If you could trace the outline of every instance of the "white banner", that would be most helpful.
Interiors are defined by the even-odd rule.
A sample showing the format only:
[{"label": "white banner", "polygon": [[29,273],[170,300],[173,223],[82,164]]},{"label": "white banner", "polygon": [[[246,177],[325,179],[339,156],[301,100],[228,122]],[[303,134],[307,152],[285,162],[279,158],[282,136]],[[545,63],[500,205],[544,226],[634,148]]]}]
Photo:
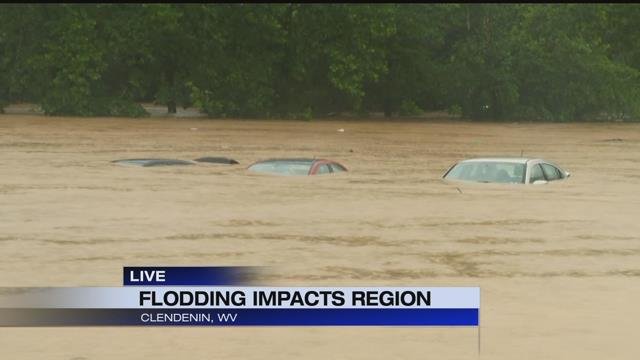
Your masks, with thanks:
[{"label": "white banner", "polygon": [[0,308],[71,308],[98,309],[207,308],[225,309],[280,308],[314,308],[318,309],[339,308],[351,309],[372,308],[387,308],[406,309],[410,308],[459,309],[478,309],[480,304],[480,287],[288,287],[186,286],[132,286],[127,287],[0,288]]}]

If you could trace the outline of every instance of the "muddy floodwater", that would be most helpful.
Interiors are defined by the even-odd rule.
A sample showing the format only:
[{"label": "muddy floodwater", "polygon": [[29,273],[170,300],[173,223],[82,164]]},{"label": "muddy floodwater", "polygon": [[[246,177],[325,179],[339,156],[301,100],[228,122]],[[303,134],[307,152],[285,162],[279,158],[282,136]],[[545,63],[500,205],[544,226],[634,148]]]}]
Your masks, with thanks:
[{"label": "muddy floodwater", "polygon": [[[481,286],[481,328],[333,327],[162,328],[158,327],[97,328],[0,328],[0,352],[3,359],[443,359],[640,359],[640,124],[544,124],[512,123],[333,121],[298,122],[188,119],[95,119],[8,115],[0,116],[0,286],[120,286],[122,265],[268,265],[260,283],[272,285],[311,286],[349,285],[444,286]],[[510,185],[456,185],[443,183],[439,178],[453,162],[466,157],[519,154],[551,160],[572,173],[567,181],[538,186]],[[315,157],[334,159],[348,166],[350,173],[311,177],[284,177],[248,173],[244,168],[254,161],[274,157]],[[242,164],[234,166],[201,163],[182,167],[128,167],[110,163],[123,158],[160,158],[193,159],[204,156],[230,156]]]}]

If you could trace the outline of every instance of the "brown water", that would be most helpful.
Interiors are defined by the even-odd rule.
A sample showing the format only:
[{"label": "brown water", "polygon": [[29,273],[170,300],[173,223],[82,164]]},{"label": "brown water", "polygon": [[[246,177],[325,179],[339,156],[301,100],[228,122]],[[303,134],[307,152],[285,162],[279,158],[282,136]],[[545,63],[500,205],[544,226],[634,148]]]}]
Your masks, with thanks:
[{"label": "brown water", "polygon": [[[271,265],[262,282],[275,285],[349,285],[482,286],[480,353],[476,328],[42,328],[0,329],[0,358],[93,359],[174,358],[267,359],[428,359],[478,358],[497,359],[637,359],[640,355],[637,325],[640,314],[640,124],[475,124],[460,122],[393,123],[336,121],[292,122],[177,119],[96,119],[3,115],[0,123],[0,286],[120,286],[122,265]],[[551,159],[573,174],[568,181],[541,186],[451,185],[438,179],[451,164],[464,157],[521,154]],[[255,160],[283,156],[315,156],[339,160],[352,170],[347,174],[302,178],[248,174],[244,167]],[[116,166],[109,161],[120,158],[159,157],[190,159],[202,156],[231,156],[243,164],[235,167],[207,164],[185,167],[145,168]]]}]

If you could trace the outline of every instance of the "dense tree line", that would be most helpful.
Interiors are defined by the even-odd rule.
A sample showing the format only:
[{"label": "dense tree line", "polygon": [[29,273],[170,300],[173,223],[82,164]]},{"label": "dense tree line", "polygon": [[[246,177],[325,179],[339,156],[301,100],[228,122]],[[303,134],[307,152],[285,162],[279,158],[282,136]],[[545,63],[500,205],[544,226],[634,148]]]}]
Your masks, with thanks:
[{"label": "dense tree line", "polygon": [[137,102],[152,101],[166,105],[170,113],[180,106],[196,106],[214,117],[284,117],[307,118],[345,111],[360,113],[383,112],[388,116],[417,114],[422,111],[444,109],[475,119],[585,120],[603,118],[636,119],[640,110],[640,6],[632,4],[489,5],[469,4],[413,5],[311,5],[295,4],[175,5],[167,4],[109,5],[52,4],[46,5],[0,5],[0,108],[10,102],[26,101],[39,103],[47,114],[138,116],[146,114]]}]

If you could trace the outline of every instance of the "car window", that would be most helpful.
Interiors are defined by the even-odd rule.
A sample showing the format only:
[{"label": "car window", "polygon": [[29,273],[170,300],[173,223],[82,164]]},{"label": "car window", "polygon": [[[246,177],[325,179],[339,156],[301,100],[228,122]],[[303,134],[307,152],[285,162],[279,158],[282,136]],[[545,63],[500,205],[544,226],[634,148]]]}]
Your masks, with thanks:
[{"label": "car window", "polygon": [[346,170],[346,169],[340,165],[336,163],[332,163],[331,165],[330,163],[331,168],[334,173],[341,172],[347,171]]},{"label": "car window", "polygon": [[444,176],[447,179],[482,182],[505,183],[524,183],[524,164],[505,162],[497,162],[493,161],[479,162],[463,162],[459,163]]},{"label": "car window", "polygon": [[532,183],[538,180],[546,180],[544,176],[543,171],[540,165],[541,164],[536,164],[531,168],[530,183]]},{"label": "car window", "polygon": [[267,161],[250,165],[249,170],[251,171],[273,173],[283,175],[308,175],[309,171],[311,167],[311,162],[297,161]]},{"label": "car window", "polygon": [[552,181],[557,180],[562,178],[562,175],[560,171],[555,167],[549,164],[541,164],[543,171],[545,176],[548,181]]},{"label": "car window", "polygon": [[329,168],[328,164],[321,164],[318,169],[317,174],[326,174],[331,172],[330,168]]}]

